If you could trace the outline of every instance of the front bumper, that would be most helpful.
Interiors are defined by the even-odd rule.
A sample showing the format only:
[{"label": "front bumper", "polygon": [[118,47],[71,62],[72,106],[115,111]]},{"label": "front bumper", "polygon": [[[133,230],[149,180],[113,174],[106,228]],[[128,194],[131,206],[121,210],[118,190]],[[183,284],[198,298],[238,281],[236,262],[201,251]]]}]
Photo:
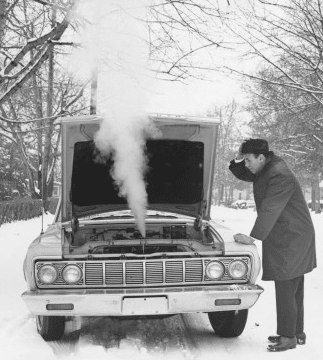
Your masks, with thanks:
[{"label": "front bumper", "polygon": [[209,312],[235,310],[248,309],[254,305],[263,290],[259,285],[235,285],[181,287],[171,288],[163,288],[108,290],[47,290],[27,291],[22,294],[22,298],[26,303],[31,313],[35,315],[80,316],[129,316],[152,315],[162,315],[184,313]]}]

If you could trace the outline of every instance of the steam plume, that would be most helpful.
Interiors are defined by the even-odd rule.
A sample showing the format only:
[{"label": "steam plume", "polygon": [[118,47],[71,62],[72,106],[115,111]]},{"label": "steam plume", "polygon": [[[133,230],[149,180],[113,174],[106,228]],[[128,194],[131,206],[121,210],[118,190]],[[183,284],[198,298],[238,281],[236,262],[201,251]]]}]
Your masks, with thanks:
[{"label": "steam plume", "polygon": [[145,218],[147,203],[147,197],[144,180],[144,174],[146,163],[143,149],[149,123],[146,112],[147,103],[145,93],[150,83],[147,64],[148,50],[141,39],[143,31],[141,23],[136,19],[144,17],[145,8],[140,0],[120,0],[116,1],[106,0],[92,0],[88,2],[83,0],[79,11],[83,11],[83,16],[92,16],[91,21],[95,20],[93,26],[84,33],[82,43],[85,50],[82,54],[78,53],[85,60],[90,72],[92,67],[98,66],[98,114],[102,115],[104,120],[100,129],[95,138],[96,147],[105,155],[113,153],[115,157],[115,166],[112,174],[122,196],[126,197],[129,206],[136,219],[141,234],[145,237]]}]

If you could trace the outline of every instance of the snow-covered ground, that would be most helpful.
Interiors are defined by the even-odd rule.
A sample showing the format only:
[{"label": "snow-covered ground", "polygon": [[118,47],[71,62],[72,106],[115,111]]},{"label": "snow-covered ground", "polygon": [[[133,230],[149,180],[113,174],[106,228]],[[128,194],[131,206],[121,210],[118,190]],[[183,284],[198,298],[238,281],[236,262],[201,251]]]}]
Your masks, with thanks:
[{"label": "snow-covered ground", "polygon": [[[2,247],[0,263],[0,359],[5,360],[72,359],[137,359],[145,360],[158,359],[249,359],[297,359],[301,358],[316,359],[321,357],[321,350],[323,315],[323,270],[320,266],[323,255],[323,214],[312,214],[316,230],[318,263],[319,267],[305,277],[305,330],[307,334],[307,344],[286,352],[273,354],[266,351],[268,335],[276,333],[274,287],[272,282],[257,281],[265,290],[254,307],[250,309],[247,325],[242,335],[234,339],[217,338],[213,333],[206,314],[179,315],[162,320],[119,320],[106,318],[84,317],[82,321],[80,337],[75,337],[72,333],[60,342],[45,342],[36,331],[35,318],[31,316],[21,298],[21,294],[26,288],[22,272],[23,260],[29,243],[39,234],[41,227],[40,219],[35,219],[3,225],[0,229],[0,239]],[[211,214],[214,219],[237,232],[249,233],[255,218],[255,212],[251,210],[236,210],[223,207],[214,207]],[[52,222],[52,216],[45,216],[45,224]],[[256,243],[261,254],[261,242]],[[75,321],[67,324],[74,327]]]}]

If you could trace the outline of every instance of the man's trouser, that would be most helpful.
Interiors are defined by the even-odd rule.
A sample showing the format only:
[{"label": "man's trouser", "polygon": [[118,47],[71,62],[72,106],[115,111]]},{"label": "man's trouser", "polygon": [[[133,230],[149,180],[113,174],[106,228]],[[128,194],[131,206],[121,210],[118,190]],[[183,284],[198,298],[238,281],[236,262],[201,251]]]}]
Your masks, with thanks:
[{"label": "man's trouser", "polygon": [[276,297],[277,325],[277,334],[286,337],[294,337],[295,335],[303,332],[304,328],[304,275],[294,278],[295,279],[280,281],[275,281]]}]

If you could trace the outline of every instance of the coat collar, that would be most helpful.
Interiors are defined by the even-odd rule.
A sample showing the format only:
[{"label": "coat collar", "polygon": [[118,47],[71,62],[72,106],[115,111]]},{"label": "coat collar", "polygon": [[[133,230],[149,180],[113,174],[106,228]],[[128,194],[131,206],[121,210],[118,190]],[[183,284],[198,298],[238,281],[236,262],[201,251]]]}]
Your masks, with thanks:
[{"label": "coat collar", "polygon": [[271,151],[270,150],[269,155],[266,159],[266,160],[265,164],[263,168],[260,172],[255,175],[256,176],[256,180],[266,172],[270,166],[271,162],[272,163],[274,156],[275,156],[273,151]]}]

